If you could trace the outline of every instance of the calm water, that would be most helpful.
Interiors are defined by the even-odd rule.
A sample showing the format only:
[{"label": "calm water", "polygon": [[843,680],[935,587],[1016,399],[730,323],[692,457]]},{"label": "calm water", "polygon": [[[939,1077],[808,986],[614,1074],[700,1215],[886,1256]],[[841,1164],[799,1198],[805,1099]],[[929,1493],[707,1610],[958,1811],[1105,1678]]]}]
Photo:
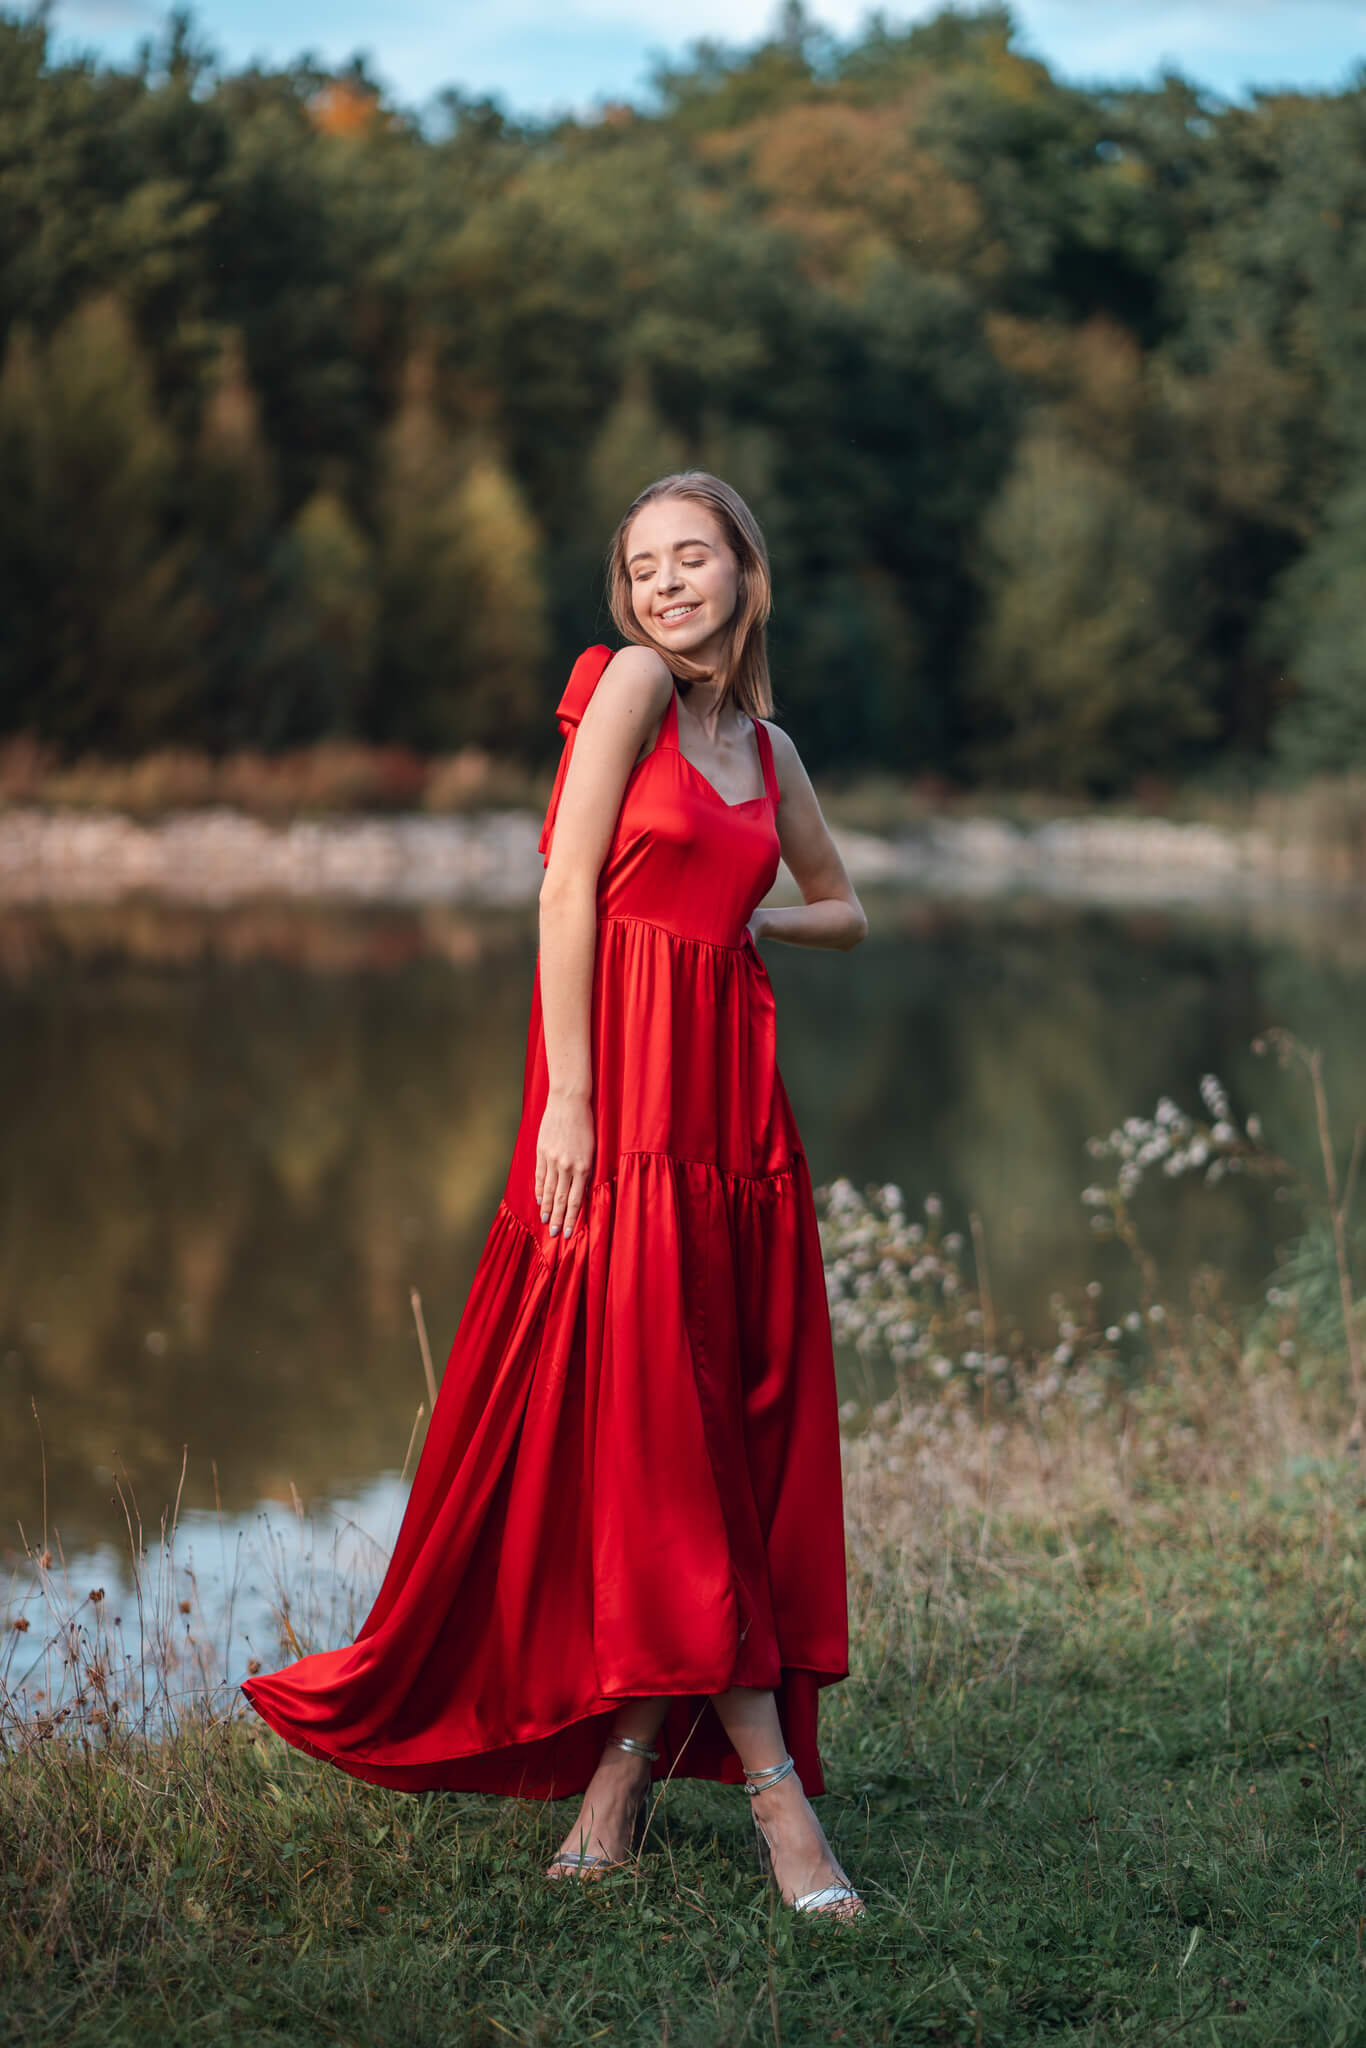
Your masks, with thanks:
[{"label": "calm water", "polygon": [[[420,1289],[439,1375],[504,1178],[518,1116],[535,935],[535,910],[486,917],[253,910],[219,915],[146,909],[0,914],[0,1204],[0,1520],[11,1565],[45,1527],[70,1556],[113,1570],[128,1540],[114,1475],[124,1475],[150,1534],[184,1471],[183,1513],[194,1528],[243,1530],[271,1503],[365,1501],[388,1534],[423,1382],[408,1293]],[[1239,1112],[1260,1108],[1270,1141],[1314,1161],[1298,1086],[1248,1047],[1258,1028],[1282,1022],[1323,1047],[1339,1130],[1366,1114],[1366,940],[1355,912],[1265,911],[1230,922],[1194,910],[1116,912],[1024,898],[962,905],[909,896],[869,902],[873,934],[852,956],[769,947],[783,1070],[817,1183],[840,1174],[942,1196],[950,1228],[980,1211],[1002,1316],[1036,1336],[1048,1334],[1048,1294],[1101,1276],[1117,1311],[1129,1304],[1128,1272],[1092,1242],[1079,1192],[1096,1174],[1084,1141],[1168,1094],[1197,1109],[1199,1076],[1219,1072]],[[1285,1218],[1251,1187],[1167,1184],[1154,1198],[1147,1231],[1175,1293],[1196,1261],[1215,1261],[1249,1300],[1261,1290]],[[841,1360],[847,1391],[865,1369]]]}]

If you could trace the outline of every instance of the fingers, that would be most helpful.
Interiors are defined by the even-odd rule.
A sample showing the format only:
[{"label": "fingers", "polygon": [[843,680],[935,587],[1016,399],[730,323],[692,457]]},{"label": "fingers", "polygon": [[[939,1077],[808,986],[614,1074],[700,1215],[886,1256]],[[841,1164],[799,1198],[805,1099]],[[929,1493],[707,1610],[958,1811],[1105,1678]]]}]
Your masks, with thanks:
[{"label": "fingers", "polygon": [[549,1168],[544,1192],[540,1202],[542,1221],[548,1221],[550,1236],[571,1231],[580,1215],[589,1177],[589,1162],[562,1162]]},{"label": "fingers", "polygon": [[563,1224],[571,1178],[568,1167],[561,1167],[556,1174],[554,1189],[550,1204],[549,1233],[552,1236],[558,1235]]},{"label": "fingers", "polygon": [[596,1144],[590,1116],[567,1118],[548,1109],[538,1134],[535,1155],[534,1191],[537,1210],[551,1237],[574,1229],[586,1198]]},{"label": "fingers", "polygon": [[565,1233],[572,1231],[581,1212],[588,1182],[588,1168],[584,1166],[576,1170],[572,1177],[565,1209]]},{"label": "fingers", "polygon": [[553,1194],[550,1205],[549,1232],[552,1237],[568,1227],[566,1221],[569,1210],[569,1202],[575,1179],[573,1169],[566,1163],[557,1172]]}]

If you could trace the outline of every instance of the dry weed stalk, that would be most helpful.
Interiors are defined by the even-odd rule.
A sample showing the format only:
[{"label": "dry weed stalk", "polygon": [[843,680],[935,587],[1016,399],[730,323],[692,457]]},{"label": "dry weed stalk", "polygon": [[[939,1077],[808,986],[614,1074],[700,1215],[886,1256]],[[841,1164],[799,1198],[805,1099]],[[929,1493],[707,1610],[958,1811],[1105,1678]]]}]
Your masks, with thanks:
[{"label": "dry weed stalk", "polygon": [[1307,1047],[1287,1030],[1273,1026],[1258,1043],[1275,1047],[1282,1067],[1296,1060],[1307,1073],[1312,1091],[1329,1220],[1333,1240],[1342,1317],[1354,1411],[1343,1442],[1359,1449],[1366,1429],[1366,1382],[1349,1235],[1349,1217],[1366,1141],[1366,1122],[1357,1123],[1346,1177],[1339,1183],[1333,1134],[1323,1075],[1322,1049]]}]

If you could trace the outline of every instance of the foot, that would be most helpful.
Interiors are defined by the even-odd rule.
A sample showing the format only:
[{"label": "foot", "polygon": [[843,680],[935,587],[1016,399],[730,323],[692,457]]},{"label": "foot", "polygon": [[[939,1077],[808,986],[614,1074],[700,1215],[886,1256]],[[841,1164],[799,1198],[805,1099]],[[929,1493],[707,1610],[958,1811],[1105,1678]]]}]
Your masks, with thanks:
[{"label": "foot", "polygon": [[[850,1881],[836,1861],[819,1820],[805,1794],[794,1771],[779,1782],[755,1793],[750,1803],[768,1844],[773,1874],[786,1904],[793,1905],[796,1899],[834,1885],[848,1885]],[[843,1919],[856,1918],[866,1910],[856,1895],[813,1910]]]},{"label": "foot", "polygon": [[623,1751],[609,1743],[585,1792],[579,1814],[545,1873],[553,1879],[569,1876],[588,1878],[629,1859],[633,1824],[640,1803],[647,1791],[651,1775],[651,1760]]}]

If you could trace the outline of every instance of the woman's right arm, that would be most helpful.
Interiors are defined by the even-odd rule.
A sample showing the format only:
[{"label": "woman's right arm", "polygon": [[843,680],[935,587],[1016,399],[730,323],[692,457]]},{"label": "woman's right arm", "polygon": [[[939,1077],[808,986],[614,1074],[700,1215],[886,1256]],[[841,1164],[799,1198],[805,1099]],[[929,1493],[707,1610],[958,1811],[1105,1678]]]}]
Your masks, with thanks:
[{"label": "woman's right arm", "polygon": [[662,657],[645,647],[627,646],[611,658],[583,712],[560,795],[546,870],[539,892],[541,1005],[549,1090],[537,1141],[535,1191],[538,1208],[552,1235],[573,1229],[588,1186],[594,1143],[590,1018],[596,942],[598,876],[612,837],[628,776],[648,734],[660,723],[674,684]]}]

